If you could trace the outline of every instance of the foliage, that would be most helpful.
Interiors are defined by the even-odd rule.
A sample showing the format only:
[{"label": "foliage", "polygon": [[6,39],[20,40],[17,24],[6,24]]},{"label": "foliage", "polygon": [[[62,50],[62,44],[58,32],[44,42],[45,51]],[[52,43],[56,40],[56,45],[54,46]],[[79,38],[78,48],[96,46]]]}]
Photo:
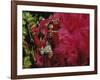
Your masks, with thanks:
[{"label": "foliage", "polygon": [[22,35],[23,47],[23,68],[29,68],[32,64],[33,66],[34,61],[35,63],[34,58],[32,61],[30,55],[34,57],[35,53],[34,55],[35,52],[34,51],[35,47],[33,42],[34,42],[32,35],[32,30],[31,32],[32,25],[39,25],[39,21],[43,19],[45,19],[43,18],[49,16],[49,14],[43,13],[45,14],[38,12],[33,12],[35,13],[28,11],[23,11],[22,16],[22,33],[23,37]]},{"label": "foliage", "polygon": [[23,37],[23,59],[24,57],[23,62],[23,67],[26,68],[30,67],[32,64],[32,62],[30,60],[30,54],[33,54],[35,52],[31,49],[33,49],[32,46],[32,39],[33,41],[30,29],[33,24],[37,24],[38,20],[37,16],[36,15],[34,16],[29,12],[23,12],[22,15],[23,20],[22,18],[23,27],[22,25],[23,29],[22,27],[23,31],[22,29],[23,33],[22,32]]}]

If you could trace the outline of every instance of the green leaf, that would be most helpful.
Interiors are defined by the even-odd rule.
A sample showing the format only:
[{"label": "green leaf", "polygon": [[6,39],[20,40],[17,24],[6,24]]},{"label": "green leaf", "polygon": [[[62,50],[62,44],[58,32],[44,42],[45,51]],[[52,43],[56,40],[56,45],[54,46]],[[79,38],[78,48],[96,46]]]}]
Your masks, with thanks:
[{"label": "green leaf", "polygon": [[27,35],[27,31],[25,27],[26,26],[23,26],[22,31],[24,36]]},{"label": "green leaf", "polygon": [[25,48],[25,53],[26,55],[30,55],[30,50],[27,48]]},{"label": "green leaf", "polygon": [[33,16],[29,13],[31,12],[26,12],[26,15],[25,13],[26,18],[32,17]]},{"label": "green leaf", "polygon": [[25,19],[26,19],[25,12],[22,13],[22,18]]},{"label": "green leaf", "polygon": [[27,20],[28,23],[33,22],[33,17],[29,17]]},{"label": "green leaf", "polygon": [[22,20],[23,27],[25,24],[26,26],[26,21],[24,20]]},{"label": "green leaf", "polygon": [[30,56],[26,56],[25,58],[24,56],[24,68],[29,68],[32,64],[30,60]]}]

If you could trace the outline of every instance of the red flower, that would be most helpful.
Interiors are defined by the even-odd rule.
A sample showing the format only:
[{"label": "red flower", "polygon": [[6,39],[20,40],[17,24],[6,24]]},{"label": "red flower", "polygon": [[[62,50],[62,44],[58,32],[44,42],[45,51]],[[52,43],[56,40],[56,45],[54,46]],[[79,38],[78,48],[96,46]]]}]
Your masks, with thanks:
[{"label": "red flower", "polygon": [[43,58],[41,54],[40,56],[39,50],[36,54],[35,52],[35,56],[33,56],[35,61],[35,65],[37,65],[39,67],[43,67]]},{"label": "red flower", "polygon": [[80,28],[87,27],[89,27],[89,15],[87,14],[83,14],[71,13],[73,14],[69,13],[65,14],[67,13],[55,13],[54,16],[56,18],[60,20],[58,21],[62,24],[59,24],[63,27],[66,27],[69,32],[72,32]]},{"label": "red flower", "polygon": [[[87,65],[89,61],[89,15],[87,14],[67,14],[59,13],[55,13],[54,16],[58,19],[59,19],[61,23],[60,24],[61,28],[58,31],[59,39],[57,40],[57,44],[54,46],[56,46],[54,50],[53,48],[54,52],[54,55],[57,55],[59,60],[58,60],[59,62],[62,61],[61,64],[57,65],[59,66],[64,63],[64,59],[65,59],[65,63],[67,64],[64,64],[68,66],[75,65]],[[59,58],[62,54],[62,58],[60,60]],[[58,42],[59,40],[59,44]]]},{"label": "red flower", "polygon": [[[60,59],[62,61],[60,65],[63,64],[68,66],[71,65],[69,66],[73,65],[77,65],[78,63],[77,64],[78,60],[78,52],[76,47],[75,42],[72,35],[69,33],[68,32],[66,29],[62,28],[59,30],[59,42],[60,43],[56,44],[56,46],[54,50],[54,54],[56,55],[60,55],[58,56],[62,58]],[[62,54],[62,57],[61,56]],[[59,61],[59,60],[58,59],[58,61]]]},{"label": "red flower", "polygon": [[[82,65],[87,64],[89,61],[89,29],[87,28],[82,28],[84,29],[79,29],[81,30],[74,33],[74,38],[76,42],[79,53],[79,54],[80,58],[79,56],[80,60],[80,63],[82,63]],[[77,36],[78,36],[78,37],[77,38]]]},{"label": "red flower", "polygon": [[41,20],[39,24],[39,31],[44,35],[44,39],[46,43],[46,39],[48,34],[48,27],[47,29],[48,21],[50,20]]},{"label": "red flower", "polygon": [[[68,13],[55,13],[47,19],[40,21],[39,27],[39,31],[45,36],[44,38],[45,40],[43,42],[39,40],[40,39],[36,36],[34,36],[35,42],[35,44],[39,46],[44,45],[44,46],[47,44],[45,44],[47,40],[51,42],[50,43],[52,47],[53,53],[53,55],[50,60],[47,55],[46,57],[45,55],[45,59],[42,60],[44,60],[43,63],[44,64],[43,67],[46,66],[44,67],[52,66],[50,67],[55,66],[55,67],[62,66],[73,66],[88,65],[89,63],[89,15],[87,14]],[[49,35],[52,38],[48,38]],[[49,29],[50,27],[50,31]],[[47,60],[47,64],[46,62]]]}]

